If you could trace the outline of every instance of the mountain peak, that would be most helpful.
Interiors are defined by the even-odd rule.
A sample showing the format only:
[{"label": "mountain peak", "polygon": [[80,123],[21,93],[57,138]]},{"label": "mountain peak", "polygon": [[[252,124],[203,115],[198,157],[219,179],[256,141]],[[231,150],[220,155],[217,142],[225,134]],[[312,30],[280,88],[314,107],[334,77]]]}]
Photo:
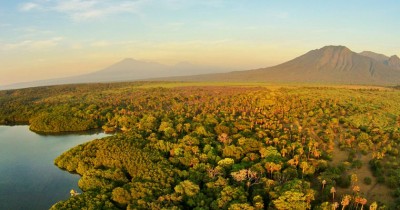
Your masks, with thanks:
[{"label": "mountain peak", "polygon": [[390,57],[387,62],[387,65],[398,70],[400,70],[400,58],[396,55],[394,55]]},{"label": "mountain peak", "polygon": [[400,58],[396,55],[394,55],[390,57],[389,60],[392,59],[396,60],[400,60]]},{"label": "mountain peak", "polygon": [[350,49],[345,46],[341,45],[328,45],[321,48],[322,49],[330,49],[345,50],[349,50],[350,52]]},{"label": "mountain peak", "polygon": [[130,58],[125,58],[120,61],[121,62],[129,62],[138,61],[136,59]]},{"label": "mountain peak", "polygon": [[375,61],[396,70],[400,70],[400,58],[396,55],[389,57],[385,55],[376,53],[369,51],[364,51],[358,54],[369,58],[370,58]]},{"label": "mountain peak", "polygon": [[[320,83],[355,84],[397,84],[400,80],[400,71],[394,68],[363,54],[376,56],[376,53],[366,52],[359,54],[352,51],[348,48],[344,46],[336,46],[330,45],[318,49],[312,50],[298,57],[284,63],[272,67],[243,71],[238,71],[225,74],[216,74],[203,76],[191,77],[187,80],[196,81],[246,81],[271,82]],[[397,57],[391,57],[393,62],[398,61]]]},{"label": "mountain peak", "polygon": [[384,62],[388,60],[389,58],[389,57],[383,54],[376,53],[371,51],[364,51],[358,54],[360,54],[360,55],[368,57],[373,59],[379,62]]},{"label": "mountain peak", "polygon": [[[321,55],[322,57],[323,62],[328,62],[332,61],[335,62],[335,60],[339,59],[343,59],[352,55],[353,53],[350,49],[344,46],[335,46],[329,45],[331,46],[326,46],[316,50],[316,53]],[[332,59],[334,60],[331,60]]]},{"label": "mountain peak", "polygon": [[348,53],[353,52],[350,49],[345,46],[337,45],[338,46],[332,45],[327,45],[329,46],[325,46],[319,49],[320,51],[331,52],[344,52]]},{"label": "mountain peak", "polygon": [[356,54],[348,48],[344,46],[337,46],[329,45],[331,46],[326,46],[316,50],[313,50],[289,62],[293,62],[294,66],[300,60],[301,65],[305,65],[314,66],[318,69],[324,71],[328,69],[340,69],[340,71],[346,70],[350,70],[352,66],[352,57]]},{"label": "mountain peak", "polygon": [[129,64],[133,63],[148,64],[158,64],[158,63],[150,61],[143,60],[139,60],[132,58],[125,58],[120,61],[115,64],[122,63],[129,63]]}]

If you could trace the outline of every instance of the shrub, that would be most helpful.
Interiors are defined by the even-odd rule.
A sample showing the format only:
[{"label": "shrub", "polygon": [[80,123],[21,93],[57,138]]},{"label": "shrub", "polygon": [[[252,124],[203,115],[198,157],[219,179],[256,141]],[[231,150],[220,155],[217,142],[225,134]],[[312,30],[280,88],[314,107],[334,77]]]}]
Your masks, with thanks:
[{"label": "shrub", "polygon": [[362,166],[362,162],[360,160],[356,160],[352,162],[351,166],[352,168],[356,168],[360,169]]},{"label": "shrub", "polygon": [[348,175],[343,174],[338,180],[337,182],[339,187],[340,186],[342,188],[348,188],[350,186],[351,182],[350,176]]},{"label": "shrub", "polygon": [[372,179],[369,177],[365,177],[364,179],[364,183],[368,185],[370,185],[372,183]]},{"label": "shrub", "polygon": [[377,182],[381,184],[384,183],[385,183],[385,177],[383,176],[378,176],[377,178]]}]

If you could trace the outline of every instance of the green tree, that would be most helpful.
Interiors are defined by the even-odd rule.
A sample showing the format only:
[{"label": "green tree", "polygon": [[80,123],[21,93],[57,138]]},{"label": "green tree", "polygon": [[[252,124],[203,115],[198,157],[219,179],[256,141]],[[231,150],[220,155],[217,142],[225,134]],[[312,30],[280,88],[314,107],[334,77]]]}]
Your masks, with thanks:
[{"label": "green tree", "polygon": [[188,180],[186,180],[181,182],[176,186],[174,188],[175,192],[178,194],[190,197],[194,196],[198,193],[200,189],[199,186]]},{"label": "green tree", "polygon": [[307,206],[306,197],[304,193],[292,190],[291,191],[287,191],[285,192],[275,200],[273,200],[273,203],[276,209],[281,210],[303,210],[307,209]]}]

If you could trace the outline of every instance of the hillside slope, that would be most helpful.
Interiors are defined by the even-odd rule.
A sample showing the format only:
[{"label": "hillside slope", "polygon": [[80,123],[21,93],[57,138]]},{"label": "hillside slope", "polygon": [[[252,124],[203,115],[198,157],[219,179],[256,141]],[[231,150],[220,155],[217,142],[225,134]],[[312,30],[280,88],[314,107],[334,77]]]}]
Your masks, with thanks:
[{"label": "hillside slope", "polygon": [[387,85],[400,84],[400,71],[392,66],[398,65],[396,57],[392,57],[391,65],[385,64],[377,58],[373,58],[356,53],[343,46],[327,46],[320,49],[312,50],[305,54],[294,59],[279,65],[271,67],[252,70],[231,72],[222,74],[202,75],[190,77],[185,77],[173,78],[170,80],[195,81],[206,81],[259,82],[284,82],[315,83],[362,84]]}]

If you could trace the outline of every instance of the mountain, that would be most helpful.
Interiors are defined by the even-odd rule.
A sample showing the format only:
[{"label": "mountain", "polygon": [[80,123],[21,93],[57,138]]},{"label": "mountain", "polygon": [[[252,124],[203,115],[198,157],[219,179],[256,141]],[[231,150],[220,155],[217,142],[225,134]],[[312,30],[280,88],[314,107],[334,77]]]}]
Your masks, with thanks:
[{"label": "mountain", "polygon": [[387,65],[393,68],[400,70],[400,58],[396,55],[394,55],[390,57],[387,62]]},{"label": "mountain", "polygon": [[187,62],[181,62],[173,66],[169,66],[153,62],[140,61],[135,59],[127,58],[104,69],[88,74],[76,77],[75,76],[75,81],[78,81],[79,83],[90,82],[106,82],[125,81],[144,80],[154,78],[159,78],[177,76],[193,75],[202,74],[206,74],[222,72],[227,72],[231,70],[217,67],[201,65],[197,65]]},{"label": "mountain", "polygon": [[319,49],[312,50],[307,53],[287,62],[271,67],[251,70],[228,72],[229,69],[220,68],[209,66],[196,65],[185,62],[170,66],[152,62],[143,61],[127,58],[104,69],[83,75],[65,78],[30,82],[16,84],[0,87],[0,89],[12,89],[28,87],[78,83],[112,82],[125,81],[150,80],[181,81],[214,81],[237,82],[311,83],[350,84],[385,85],[396,85],[400,84],[400,60],[398,56],[394,55],[390,57],[369,51],[365,51],[360,53],[356,53],[343,46],[326,46]]},{"label": "mountain", "polygon": [[104,69],[90,73],[82,75],[63,78],[44,80],[28,82],[13,84],[5,86],[1,86],[0,89],[14,89],[30,87],[66,84],[86,83],[107,82],[131,81],[144,80],[155,78],[161,78],[175,76],[181,76],[205,74],[233,71],[232,69],[210,66],[192,64],[187,62],[182,62],[172,66],[160,64],[160,63],[136,60],[131,58],[126,58]]},{"label": "mountain", "polygon": [[358,54],[343,46],[325,46],[325,47],[307,52],[307,53],[287,62],[271,67],[252,70],[241,71],[219,74],[213,74],[188,77],[171,78],[171,80],[192,81],[220,81],[243,82],[261,82],[320,83],[347,84],[362,84],[387,85],[400,84],[400,72],[397,68],[398,62],[398,57],[387,58],[382,55],[370,52],[365,52]]},{"label": "mountain", "polygon": [[118,81],[137,80],[155,77],[157,77],[160,75],[166,75],[170,67],[165,65],[153,62],[141,61],[129,58],[127,58],[110,66],[104,69],[87,74],[75,77],[79,83],[92,82],[111,82]]},{"label": "mountain", "polygon": [[370,58],[371,58],[392,68],[399,69],[400,71],[400,60],[398,56],[396,55],[392,55],[394,56],[389,57],[385,55],[376,53],[369,51],[364,51],[359,54]]},{"label": "mountain", "polygon": [[382,62],[383,63],[389,59],[389,57],[385,55],[377,53],[370,51],[364,51],[360,53],[359,54],[373,59],[379,62]]}]

